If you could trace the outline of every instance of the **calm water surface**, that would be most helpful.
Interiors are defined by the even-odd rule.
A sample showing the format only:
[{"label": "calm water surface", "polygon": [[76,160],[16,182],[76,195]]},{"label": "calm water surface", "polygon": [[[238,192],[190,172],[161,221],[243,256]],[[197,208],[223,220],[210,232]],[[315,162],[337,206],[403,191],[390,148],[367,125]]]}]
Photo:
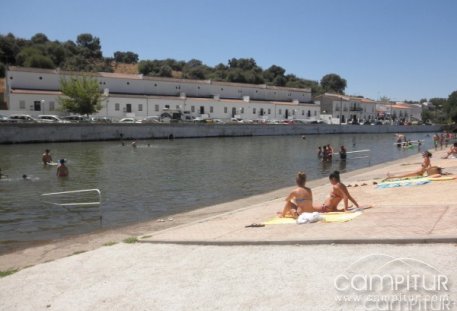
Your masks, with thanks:
[{"label": "calm water surface", "polygon": [[[236,199],[293,185],[296,172],[303,169],[311,180],[325,176],[332,170],[349,171],[415,154],[418,149],[400,150],[395,147],[393,134],[365,135],[346,135],[309,135],[304,141],[300,136],[272,137],[225,138],[139,141],[135,150],[127,141],[125,147],[118,142],[98,142],[8,145],[0,145],[0,168],[10,178],[0,180],[0,252],[25,242],[51,239],[73,234],[88,232],[105,227],[119,226]],[[336,161],[324,166],[317,160],[316,153],[317,147],[329,143],[334,147],[344,144],[348,150],[372,149],[370,158],[350,159],[364,154],[351,154],[346,164]],[[98,188],[103,193],[101,206],[71,207],[66,208],[50,203],[89,202],[96,200],[95,193],[42,197],[42,193],[76,190]],[[47,148],[51,149],[53,159],[66,158],[71,177],[65,179],[56,178],[56,167],[43,167],[40,161],[42,151]],[[431,148],[432,142],[428,134],[408,134],[409,139],[426,139],[422,149]],[[27,174],[31,180],[22,180],[22,174]],[[100,214],[103,220],[100,224]]]}]

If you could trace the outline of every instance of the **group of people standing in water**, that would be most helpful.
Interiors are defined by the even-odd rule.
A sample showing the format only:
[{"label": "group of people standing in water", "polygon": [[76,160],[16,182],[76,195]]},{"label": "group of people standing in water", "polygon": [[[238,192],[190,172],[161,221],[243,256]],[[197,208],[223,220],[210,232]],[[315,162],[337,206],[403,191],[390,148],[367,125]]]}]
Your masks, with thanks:
[{"label": "group of people standing in water", "polygon": [[[68,167],[65,164],[65,159],[60,159],[58,164],[57,169],[56,175],[59,177],[68,177],[69,173]],[[48,166],[53,164],[52,155],[51,157],[50,150],[48,149],[46,149],[44,153],[42,155],[42,161],[44,166]]]},{"label": "group of people standing in water", "polygon": [[[326,144],[328,145],[320,146],[318,148],[318,154],[317,154],[319,159],[324,162],[328,162],[332,161],[334,153],[334,150],[330,144]],[[346,148],[342,145],[339,152],[340,160],[346,160],[347,158],[347,153]]]},{"label": "group of people standing in water", "polygon": [[349,207],[349,201],[353,203],[356,208],[360,208],[357,202],[350,194],[345,185],[341,181],[339,171],[334,171],[329,175],[329,179],[332,186],[330,193],[322,204],[314,204],[312,190],[308,187],[306,187],[306,174],[303,172],[299,172],[296,177],[297,188],[290,193],[286,199],[286,203],[283,210],[279,216],[282,217],[289,217],[296,218],[303,213],[321,212],[325,213],[338,211],[337,206],[342,200],[344,204],[344,211],[348,211]]}]

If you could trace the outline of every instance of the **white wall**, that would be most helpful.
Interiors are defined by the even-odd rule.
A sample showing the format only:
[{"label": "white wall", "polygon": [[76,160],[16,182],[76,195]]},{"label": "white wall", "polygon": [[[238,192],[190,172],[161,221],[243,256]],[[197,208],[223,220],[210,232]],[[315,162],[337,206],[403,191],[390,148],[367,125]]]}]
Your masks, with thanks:
[{"label": "white wall", "polygon": [[[228,119],[232,118],[232,109],[235,108],[236,115],[240,115],[242,119],[262,119],[281,120],[286,118],[286,111],[287,109],[289,119],[319,119],[320,113],[320,106],[315,104],[309,104],[283,103],[252,101],[247,102],[242,100],[220,100],[209,98],[188,98],[157,96],[117,95],[110,95],[102,103],[102,109],[95,115],[111,117],[115,119],[119,119],[132,114],[139,119],[148,116],[159,115],[168,108],[173,110],[190,111],[194,108],[190,115],[196,116],[200,116],[200,106],[204,107],[204,113],[209,114],[211,118]],[[58,95],[28,94],[12,93],[10,96],[10,110],[32,115],[45,114],[66,114],[60,108],[58,102]],[[39,111],[34,111],[33,102],[42,100],[46,101]],[[54,110],[49,110],[49,104],[54,101]],[[129,104],[131,108],[131,113],[126,109]],[[21,101],[25,103],[21,108]],[[263,108],[263,116],[260,115]]]}]

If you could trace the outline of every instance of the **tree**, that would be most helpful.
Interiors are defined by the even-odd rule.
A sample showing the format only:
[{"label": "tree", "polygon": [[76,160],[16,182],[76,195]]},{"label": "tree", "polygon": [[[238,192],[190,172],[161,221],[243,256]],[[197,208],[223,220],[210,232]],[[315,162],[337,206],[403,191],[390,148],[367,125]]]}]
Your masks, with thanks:
[{"label": "tree", "polygon": [[159,71],[158,74],[161,77],[172,77],[172,69],[171,67],[167,65],[162,65],[164,66],[161,66]]},{"label": "tree", "polygon": [[48,42],[49,40],[45,34],[41,33],[36,33],[31,39],[31,41],[35,44],[44,44]]},{"label": "tree", "polygon": [[114,53],[114,60],[119,63],[134,64],[138,62],[138,54],[129,51],[125,52],[117,51],[115,52]]},{"label": "tree", "polygon": [[452,122],[457,123],[457,91],[453,91],[449,96],[447,100],[447,102],[445,106],[445,110],[449,117]]},{"label": "tree", "polygon": [[83,115],[87,115],[92,114],[98,111],[102,108],[101,102],[103,98],[99,88],[99,84],[97,80],[88,76],[83,76],[79,77],[72,77],[68,79],[62,79],[60,82],[60,86],[63,96],[60,96],[58,100],[61,105],[66,111]]},{"label": "tree", "polygon": [[326,75],[322,78],[320,83],[325,92],[334,92],[338,94],[344,94],[344,91],[347,85],[347,83],[345,79],[341,78],[338,74],[335,74],[331,73],[333,74],[328,74]]},{"label": "tree", "polygon": [[100,42],[99,38],[95,37],[88,33],[86,33],[78,35],[77,40],[76,42],[79,49],[79,51],[83,56],[87,58],[98,59],[102,58],[102,55]]}]

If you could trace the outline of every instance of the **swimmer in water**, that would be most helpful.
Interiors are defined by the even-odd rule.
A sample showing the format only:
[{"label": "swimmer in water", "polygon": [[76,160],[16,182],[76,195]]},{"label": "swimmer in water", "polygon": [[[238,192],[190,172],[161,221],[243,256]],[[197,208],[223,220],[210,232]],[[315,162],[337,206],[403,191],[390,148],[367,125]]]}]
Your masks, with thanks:
[{"label": "swimmer in water", "polygon": [[65,161],[64,159],[60,159],[59,163],[61,164],[58,166],[56,175],[59,177],[68,177],[69,174],[68,167],[65,166]]},{"label": "swimmer in water", "polygon": [[48,149],[46,149],[44,153],[42,155],[42,161],[44,165],[46,165],[52,162],[52,157],[50,153],[50,150]]}]

